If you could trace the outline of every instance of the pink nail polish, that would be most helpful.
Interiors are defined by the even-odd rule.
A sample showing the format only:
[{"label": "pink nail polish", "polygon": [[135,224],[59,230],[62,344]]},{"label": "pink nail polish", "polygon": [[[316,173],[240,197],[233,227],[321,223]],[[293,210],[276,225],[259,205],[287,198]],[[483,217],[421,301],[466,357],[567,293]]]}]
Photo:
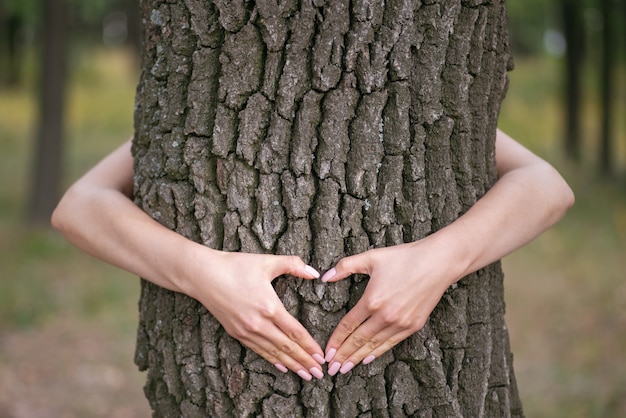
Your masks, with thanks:
[{"label": "pink nail polish", "polygon": [[316,367],[314,367],[309,370],[309,371],[311,374],[312,375],[318,379],[322,379],[324,376],[323,372],[318,368]]},{"label": "pink nail polish", "polygon": [[377,358],[373,355],[368,355],[362,362],[362,364],[366,365],[374,361]]},{"label": "pink nail polish", "polygon": [[341,366],[342,365],[338,362],[335,362],[331,364],[328,370],[328,374],[332,376],[334,376],[339,370]]},{"label": "pink nail polish", "polygon": [[312,376],[306,370],[302,369],[298,371],[297,370],[297,375],[303,379],[304,380],[308,381],[312,380]]},{"label": "pink nail polish", "polygon": [[274,365],[277,369],[283,373],[287,373],[288,371],[288,369],[283,365],[279,363],[275,363]]},{"label": "pink nail polish", "polygon": [[329,349],[325,357],[325,361],[327,362],[331,362],[329,361],[332,360],[336,353],[336,349],[332,348],[330,349]]},{"label": "pink nail polish", "polygon": [[312,267],[308,265],[306,266],[305,267],[305,271],[315,278],[319,278],[320,277],[320,273]]},{"label": "pink nail polish", "polygon": [[349,372],[354,366],[354,363],[350,362],[346,362],[340,369],[339,371],[341,374],[345,374]]},{"label": "pink nail polish", "polygon": [[336,270],[337,269],[333,268],[331,269],[325,273],[321,280],[324,282],[326,282],[333,278],[336,274]]},{"label": "pink nail polish", "polygon": [[315,353],[311,356],[321,365],[325,364],[325,359],[320,355],[321,354]]}]

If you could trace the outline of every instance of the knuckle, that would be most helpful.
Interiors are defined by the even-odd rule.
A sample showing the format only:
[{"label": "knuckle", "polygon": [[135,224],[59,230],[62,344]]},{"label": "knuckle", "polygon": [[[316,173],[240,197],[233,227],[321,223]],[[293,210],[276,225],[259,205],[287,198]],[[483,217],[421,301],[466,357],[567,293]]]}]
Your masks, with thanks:
[{"label": "knuckle", "polygon": [[341,321],[338,327],[340,331],[347,335],[350,335],[355,330],[355,326],[350,322],[346,321]]},{"label": "knuckle", "polygon": [[304,332],[301,330],[290,330],[288,334],[289,338],[294,341],[301,341],[304,337]]},{"label": "knuckle", "polygon": [[299,270],[301,265],[301,260],[298,256],[292,255],[290,256],[284,256],[288,258],[286,258],[286,265],[288,266],[288,270],[291,272],[295,272]]},{"label": "knuckle", "polygon": [[368,348],[373,349],[377,348],[381,343],[381,341],[375,338],[371,338],[367,343]]},{"label": "knuckle", "polygon": [[273,303],[268,302],[260,305],[258,309],[261,315],[265,318],[271,319],[275,317],[277,315],[278,309],[275,303]]},{"label": "knuckle", "polygon": [[415,329],[415,322],[408,316],[398,312],[391,312],[384,315],[384,321],[387,326],[392,326],[399,329],[404,330]]},{"label": "knuckle", "polygon": [[277,348],[272,348],[268,353],[271,358],[279,358],[281,353],[281,351]]},{"label": "knuckle", "polygon": [[385,310],[380,313],[380,317],[383,323],[387,326],[394,325],[398,325],[398,319],[399,321],[398,313],[396,310],[392,309],[388,309],[386,310]]},{"label": "knuckle", "polygon": [[406,330],[407,329],[413,328],[414,324],[414,322],[408,316],[404,315],[397,315],[395,321],[395,325],[399,328]]},{"label": "knuckle", "polygon": [[364,346],[367,342],[367,340],[360,336],[354,336],[352,340],[352,344],[356,347],[359,348]]},{"label": "knuckle", "polygon": [[295,350],[295,344],[290,342],[291,343],[286,343],[282,344],[281,348],[282,352],[288,355],[292,354]]},{"label": "knuckle", "polygon": [[239,333],[244,334],[240,336],[244,336],[247,334],[256,334],[260,332],[262,327],[261,325],[261,321],[257,319],[251,318],[249,318],[243,322],[243,331],[245,332],[241,332]]},{"label": "knuckle", "polygon": [[350,274],[354,274],[355,270],[355,261],[354,257],[345,257],[338,261],[335,267],[337,271],[345,272],[346,273]]},{"label": "knuckle", "polygon": [[385,309],[386,305],[383,299],[379,298],[371,298],[366,301],[366,306],[369,312],[375,313],[380,312],[381,312]]},{"label": "knuckle", "polygon": [[350,271],[350,268],[349,268],[351,264],[349,256],[345,258],[343,258],[337,262],[335,267],[337,270],[346,271]]}]

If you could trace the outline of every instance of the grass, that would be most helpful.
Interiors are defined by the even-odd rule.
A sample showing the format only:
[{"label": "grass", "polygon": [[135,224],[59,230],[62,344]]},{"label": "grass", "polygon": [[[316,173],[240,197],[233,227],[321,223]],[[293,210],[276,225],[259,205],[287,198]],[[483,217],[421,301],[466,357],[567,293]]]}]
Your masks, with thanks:
[{"label": "grass", "polygon": [[[560,157],[560,132],[562,114],[558,96],[560,85],[557,60],[526,59],[517,61],[517,68],[511,75],[511,86],[502,110],[501,127],[559,168],[575,190],[578,202],[562,222],[535,241],[505,259],[508,322],[515,356],[516,374],[528,417],[599,417],[626,416],[626,281],[626,195],[622,184],[595,176],[594,169],[598,106],[594,95],[588,94],[584,123],[586,159],[582,166],[571,166]],[[65,350],[75,346],[75,367],[87,364],[94,370],[108,370],[111,377],[136,373],[131,363],[139,286],[136,278],[78,252],[51,230],[30,228],[22,224],[36,114],[36,99],[30,82],[27,88],[0,93],[0,176],[8,180],[0,183],[0,367],[22,377],[35,360],[19,355],[41,345],[43,336],[62,336],[46,340],[46,355],[63,363]],[[68,97],[68,147],[65,166],[67,184],[132,133],[132,113],[136,76],[128,51],[95,49],[72,57],[73,74]],[[45,374],[41,365],[39,383],[28,386],[63,385],[65,392],[77,391],[87,397],[96,392],[129,395],[128,405],[134,405],[140,394],[141,376],[122,382],[113,378],[105,388],[70,383],[82,381],[84,370],[68,376],[65,369]],[[38,396],[57,396],[57,404],[79,416],[115,416],[110,407],[123,405],[120,400],[90,412],[85,404],[76,405],[52,389],[13,396],[33,404]],[[619,151],[624,155],[626,131],[623,119],[618,119]],[[0,390],[16,386],[16,379],[6,384],[0,376]],[[623,103],[615,110],[618,115],[626,114]],[[623,98],[626,79],[622,79],[619,93]],[[618,159],[622,173],[625,164]],[[0,411],[4,401],[0,394]]]}]

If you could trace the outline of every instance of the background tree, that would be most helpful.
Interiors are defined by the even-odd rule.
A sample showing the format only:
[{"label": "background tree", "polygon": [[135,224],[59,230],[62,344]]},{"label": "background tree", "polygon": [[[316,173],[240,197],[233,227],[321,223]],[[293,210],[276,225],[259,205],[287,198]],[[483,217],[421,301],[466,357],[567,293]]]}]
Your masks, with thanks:
[{"label": "background tree", "polygon": [[[31,187],[29,191],[28,216],[30,222],[47,225],[53,209],[56,205],[60,196],[63,161],[65,146],[65,104],[67,92],[67,81],[70,71],[67,61],[74,45],[83,42],[87,48],[106,40],[106,26],[107,16],[116,15],[123,17],[123,33],[116,41],[120,43],[126,42],[133,47],[139,48],[137,36],[138,29],[137,2],[129,2],[102,0],[86,2],[78,0],[23,0],[12,0],[6,4],[8,13],[20,22],[24,22],[37,27],[36,33],[39,40],[39,81],[38,90],[39,117],[34,147]],[[19,56],[10,59],[12,71],[19,72],[21,67]],[[17,52],[16,46],[10,46],[18,40],[9,37],[9,51]],[[12,35],[17,36],[14,29],[6,28]]]},{"label": "background tree", "polygon": [[64,126],[67,66],[66,59],[67,53],[66,45],[68,32],[65,3],[63,0],[44,0],[43,5],[44,16],[42,36],[42,68],[40,76],[39,97],[39,118],[36,138],[32,185],[30,189],[29,210],[29,218],[33,223],[48,224],[52,212],[58,201],[61,186]]},{"label": "background tree", "polygon": [[0,56],[3,56],[2,64],[0,67],[0,85],[13,86],[18,84],[20,78],[19,65],[21,52],[19,36],[23,22],[21,16],[13,10],[8,8],[6,4],[0,4],[0,26],[2,33],[0,37]]},{"label": "background tree", "polygon": [[[137,90],[134,145],[136,202],[159,222],[189,238],[222,250],[298,255],[321,271],[329,268],[342,256],[422,238],[450,223],[471,206],[495,182],[494,143],[497,119],[510,63],[504,1],[485,2],[466,0],[362,2],[231,2],[199,0],[171,1],[145,0],[141,12],[146,25],[141,79]],[[386,416],[520,416],[521,412],[504,321],[503,276],[498,262],[460,281],[447,292],[424,328],[376,361],[346,374],[305,383],[292,373],[284,374],[229,336],[199,302],[142,281],[136,363],[148,372],[145,392],[157,416]],[[367,282],[362,276],[331,285],[279,277],[274,285],[286,306],[323,345],[342,316],[357,302]]]},{"label": "background tree", "polygon": [[600,152],[600,169],[602,173],[609,176],[614,174],[613,156],[612,155],[614,146],[612,133],[614,109],[613,108],[613,100],[615,85],[614,73],[615,69],[617,51],[615,47],[617,45],[614,14],[617,9],[613,1],[609,0],[601,0],[601,7],[603,19],[602,40],[602,58],[600,71],[601,77],[601,104],[602,102],[601,121]]},{"label": "background tree", "polygon": [[582,89],[581,83],[583,71],[585,42],[585,26],[583,20],[583,3],[578,0],[561,0],[562,20],[562,25],[566,42],[565,69],[565,140],[565,154],[574,161],[579,161],[581,154],[581,113],[580,113]]}]

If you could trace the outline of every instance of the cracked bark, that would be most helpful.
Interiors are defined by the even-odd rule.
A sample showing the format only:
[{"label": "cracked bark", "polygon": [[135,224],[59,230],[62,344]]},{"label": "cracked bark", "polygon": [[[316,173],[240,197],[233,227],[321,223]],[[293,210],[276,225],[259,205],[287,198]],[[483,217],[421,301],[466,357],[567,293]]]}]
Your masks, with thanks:
[{"label": "cracked bark", "polygon": [[[156,220],[191,239],[222,250],[298,255],[322,272],[344,256],[379,247],[420,239],[448,224],[469,208],[495,181],[494,142],[498,111],[506,89],[506,72],[510,66],[504,1],[500,0],[395,0],[384,2],[297,1],[143,0],[144,40],[142,75],[137,89],[134,142],[136,203]],[[377,360],[343,375],[305,383],[292,373],[284,374],[227,335],[206,309],[193,300],[142,281],[136,364],[147,372],[146,394],[157,417],[358,417],[522,416],[504,319],[503,276],[498,262],[465,278],[447,291],[424,328]],[[303,323],[323,346],[341,317],[354,305],[367,284],[366,277],[359,276],[333,284],[279,278],[274,284],[287,309]]]}]

